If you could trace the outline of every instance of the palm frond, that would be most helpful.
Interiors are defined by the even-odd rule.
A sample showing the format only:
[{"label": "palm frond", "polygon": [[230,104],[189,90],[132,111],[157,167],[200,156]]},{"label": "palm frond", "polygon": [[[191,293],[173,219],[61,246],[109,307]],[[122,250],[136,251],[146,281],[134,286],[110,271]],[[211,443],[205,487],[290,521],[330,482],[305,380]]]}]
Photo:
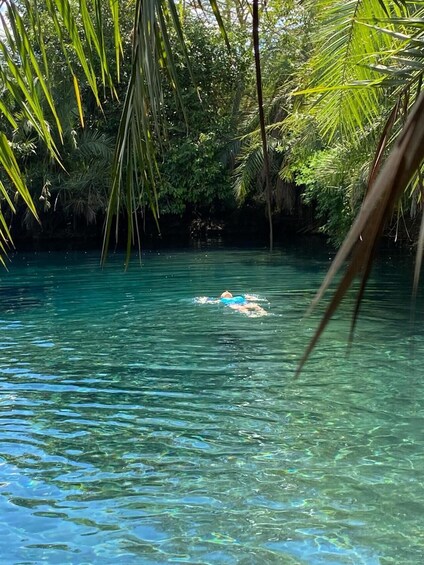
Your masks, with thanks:
[{"label": "palm frond", "polygon": [[[35,8],[37,0],[1,0],[7,14],[2,14],[5,36],[0,39],[0,85],[10,93],[13,102],[12,106],[0,105],[0,112],[13,127],[17,124],[13,112],[20,111],[32,126],[51,154],[60,163],[60,147],[55,141],[55,133],[62,135],[63,125],[50,85],[50,63],[44,43],[43,28],[48,24],[54,31],[58,44],[58,54],[63,57],[73,88],[76,108],[82,125],[84,121],[81,81],[86,80],[97,102],[101,106],[100,86],[110,88],[113,93],[118,78],[122,46],[119,17],[119,4],[117,0],[81,0],[77,3],[72,0],[44,0],[42,14]],[[189,59],[175,3],[171,0],[135,0],[131,6],[134,11],[132,66],[119,129],[113,168],[114,180],[109,202],[103,251],[104,258],[111,232],[114,217],[118,217],[123,207],[127,210],[129,230],[127,243],[128,251],[135,234],[138,210],[148,203],[157,222],[159,214],[155,187],[159,175],[155,157],[162,135],[161,123],[163,106],[160,68],[165,69],[178,97],[182,98],[178,84],[169,33],[172,28],[181,44],[187,66],[190,70]],[[113,77],[105,49],[104,28],[106,9],[110,16],[114,30],[117,77]],[[224,37],[225,33],[217,2],[208,0]],[[18,190],[22,190],[20,171],[13,169],[8,172]],[[8,153],[2,157],[4,165],[8,163]],[[26,11],[25,25],[20,10]],[[96,69],[100,69],[100,82],[96,74]]]},{"label": "palm frond", "polygon": [[[378,176],[368,192],[360,211],[350,231],[335,258],[313,303],[312,308],[320,301],[348,257],[352,257],[318,327],[301,361],[297,371],[298,375],[328,323],[355,279],[359,276],[360,282],[352,323],[352,332],[357,319],[361,301],[370,272],[378,241],[388,220],[391,216],[395,206],[401,195],[406,190],[414,175],[419,170],[424,159],[424,94],[421,94],[410,114],[398,138]],[[417,266],[421,265],[424,242],[424,229],[422,229],[418,249]],[[418,284],[418,273],[416,272],[414,283]]]},{"label": "palm frond", "polygon": [[[243,202],[249,194],[253,193],[258,186],[261,192],[263,191],[265,178],[263,146],[261,140],[255,131],[250,137],[245,137],[245,143],[240,148],[237,157],[237,162],[234,174],[234,182],[233,187],[236,198],[239,202]],[[281,158],[279,140],[269,137],[267,145],[269,168],[269,172],[273,181],[278,182],[277,176],[279,171]]]},{"label": "palm frond", "polygon": [[[127,212],[128,229],[127,244],[127,261],[129,260],[131,245],[137,235],[137,213],[144,208],[147,201],[159,231],[159,211],[156,187],[159,171],[156,159],[156,147],[160,145],[163,133],[161,129],[163,98],[161,87],[161,67],[166,65],[167,72],[178,98],[182,100],[171,44],[169,30],[173,28],[182,48],[185,62],[192,77],[193,76],[178,14],[173,0],[136,0],[133,34],[132,63],[131,74],[124,104],[118,135],[113,171],[113,181],[108,208],[102,257],[105,261],[112,230],[113,220],[115,219],[115,237],[118,237],[118,224],[119,212],[123,207]],[[222,22],[218,17],[218,7],[214,5],[213,10],[220,26]]]},{"label": "palm frond", "polygon": [[257,180],[258,176],[262,174],[264,164],[263,161],[263,149],[260,141],[253,145],[245,148],[244,153],[239,158],[239,163],[235,172],[234,192],[238,201],[241,202],[245,199],[250,192],[253,185]]},{"label": "palm frond", "polygon": [[101,167],[108,167],[112,161],[114,140],[97,131],[89,130],[84,130],[77,140],[77,148],[83,158],[90,161],[99,162]]},{"label": "palm frond", "polygon": [[[59,139],[62,140],[63,127],[49,83],[49,65],[44,44],[43,27],[38,12],[28,0],[23,0],[20,7],[27,11],[28,16],[26,25],[16,2],[12,0],[3,0],[2,5],[3,9],[0,15],[3,33],[0,39],[0,86],[8,91],[10,98],[9,104],[0,103],[0,113],[16,130],[17,124],[14,113],[19,111],[32,127],[57,162],[61,163],[60,150],[54,139],[54,132],[59,133]],[[102,4],[99,0],[95,1],[96,24],[93,24],[86,0],[81,0],[79,16],[88,40],[85,48],[80,38],[73,3],[69,0],[45,0],[45,7],[57,34],[74,83],[75,97],[81,120],[83,119],[81,99],[76,75],[69,61],[68,46],[64,41],[65,33],[67,33],[78,60],[99,104],[100,100],[97,88],[97,79],[93,68],[96,58],[100,59],[103,81],[112,87],[113,84],[100,33]],[[11,143],[7,138],[4,130],[0,134],[0,163],[17,191],[22,196],[30,211],[37,217],[36,211],[24,181],[24,177],[14,156]],[[11,237],[4,230],[4,223],[0,214],[0,237]],[[118,18],[116,6],[110,0],[114,17]],[[115,32],[115,40],[120,46],[120,36]],[[38,45],[32,41],[32,37],[39,37]]]},{"label": "palm frond", "polygon": [[[381,91],[374,87],[380,85],[384,78],[373,66],[385,60],[400,44],[397,38],[369,28],[378,21],[387,20],[387,15],[402,17],[406,15],[406,8],[393,0],[387,0],[383,3],[376,0],[347,0],[343,2],[332,0],[321,0],[315,4],[318,16],[316,46],[316,54],[310,62],[313,79],[308,88],[298,93],[313,95],[312,113],[316,118],[321,132],[324,137],[331,140],[335,135],[347,136],[358,135],[379,116],[382,97]],[[396,24],[388,21],[389,29],[396,31]]]}]

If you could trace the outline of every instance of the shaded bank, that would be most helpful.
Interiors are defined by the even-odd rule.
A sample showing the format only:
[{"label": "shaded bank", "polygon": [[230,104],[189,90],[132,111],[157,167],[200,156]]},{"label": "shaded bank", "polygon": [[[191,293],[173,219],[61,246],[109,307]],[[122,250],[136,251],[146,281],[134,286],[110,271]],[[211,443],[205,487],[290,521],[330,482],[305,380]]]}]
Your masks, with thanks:
[{"label": "shaded bank", "polygon": [[[262,205],[246,205],[242,207],[233,206],[216,213],[189,209],[183,215],[167,214],[162,215],[159,220],[160,233],[150,213],[139,219],[142,240],[152,243],[166,242],[171,243],[175,241],[187,242],[201,238],[222,238],[230,243],[256,240],[260,241],[268,235],[268,222]],[[71,246],[79,249],[100,247],[103,238],[105,217],[99,214],[95,222],[88,223],[80,218],[66,219],[59,214],[48,212],[43,217],[40,225],[33,223],[29,226],[24,223],[24,215],[19,214],[11,218],[13,238],[17,249],[31,247],[43,249],[58,249]],[[293,198],[292,209],[274,213],[275,237],[276,242],[304,234],[318,234],[319,224],[314,215],[313,207],[302,205],[300,194]],[[126,217],[119,219],[118,248],[126,241],[127,228]],[[112,239],[112,249],[117,245]]]}]

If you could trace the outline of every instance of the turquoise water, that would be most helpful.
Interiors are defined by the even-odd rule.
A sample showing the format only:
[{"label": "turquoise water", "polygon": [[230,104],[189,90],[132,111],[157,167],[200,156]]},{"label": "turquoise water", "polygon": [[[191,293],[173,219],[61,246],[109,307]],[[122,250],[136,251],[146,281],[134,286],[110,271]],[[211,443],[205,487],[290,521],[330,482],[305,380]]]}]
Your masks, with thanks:
[{"label": "turquoise water", "polygon": [[[135,264],[124,274],[121,255],[113,255],[102,272],[95,253],[16,254],[8,272],[0,275],[0,564],[147,564],[182,563],[209,564],[382,564],[410,565],[424,563],[424,360],[423,302],[418,302],[415,325],[410,325],[410,262],[396,258],[380,260],[370,285],[352,351],[346,356],[349,304],[339,313],[298,381],[292,381],[296,364],[316,324],[318,313],[307,319],[302,317],[329,263],[329,255],[294,246],[270,255],[266,250],[206,249],[145,252],[142,270]],[[217,296],[225,289],[259,294],[269,315],[252,319],[223,305],[194,303],[195,296]]]}]

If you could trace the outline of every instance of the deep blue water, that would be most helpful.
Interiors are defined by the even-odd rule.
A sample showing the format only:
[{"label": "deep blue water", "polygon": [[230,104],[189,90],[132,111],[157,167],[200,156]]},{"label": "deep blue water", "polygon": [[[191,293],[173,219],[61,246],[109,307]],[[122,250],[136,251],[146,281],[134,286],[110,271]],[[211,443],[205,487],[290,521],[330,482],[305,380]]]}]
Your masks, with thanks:
[{"label": "deep blue water", "polygon": [[[303,316],[329,264],[329,254],[298,246],[269,254],[265,249],[200,249],[144,252],[142,269],[135,263],[124,273],[122,256],[115,254],[101,271],[97,253],[15,254],[8,273],[0,273],[0,564],[150,564],[181,563],[210,564],[327,564],[408,565],[424,563],[424,341],[422,300],[418,300],[415,324],[410,322],[411,261],[397,257],[380,259],[371,280],[351,353],[346,355],[349,315],[353,300],[349,299],[326,333],[299,380],[292,380],[296,365],[317,324],[319,311],[306,320]],[[252,319],[223,305],[195,303],[196,296],[216,296],[224,290],[259,294],[269,315]]]}]

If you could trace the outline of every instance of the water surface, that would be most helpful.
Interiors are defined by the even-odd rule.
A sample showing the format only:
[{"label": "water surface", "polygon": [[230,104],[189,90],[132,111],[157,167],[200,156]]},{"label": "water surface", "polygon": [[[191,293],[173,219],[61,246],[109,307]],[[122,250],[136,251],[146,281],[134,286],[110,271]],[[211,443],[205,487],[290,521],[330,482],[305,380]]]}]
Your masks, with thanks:
[{"label": "water surface", "polygon": [[[352,351],[346,356],[347,318],[352,299],[338,315],[299,380],[292,381],[296,364],[317,323],[318,314],[304,320],[304,313],[329,263],[329,255],[298,247],[276,251],[271,257],[265,249],[205,249],[144,252],[142,269],[135,264],[124,274],[121,255],[113,256],[104,270],[99,270],[97,253],[16,254],[8,273],[0,273],[0,564],[149,564],[182,563],[211,564],[382,564],[410,565],[424,562],[424,407],[422,302],[418,302],[415,326],[410,323],[410,262],[397,258],[381,258],[371,282]],[[195,304],[196,296],[217,296],[224,290],[255,293],[268,300],[266,317],[250,318],[221,305]]]}]

